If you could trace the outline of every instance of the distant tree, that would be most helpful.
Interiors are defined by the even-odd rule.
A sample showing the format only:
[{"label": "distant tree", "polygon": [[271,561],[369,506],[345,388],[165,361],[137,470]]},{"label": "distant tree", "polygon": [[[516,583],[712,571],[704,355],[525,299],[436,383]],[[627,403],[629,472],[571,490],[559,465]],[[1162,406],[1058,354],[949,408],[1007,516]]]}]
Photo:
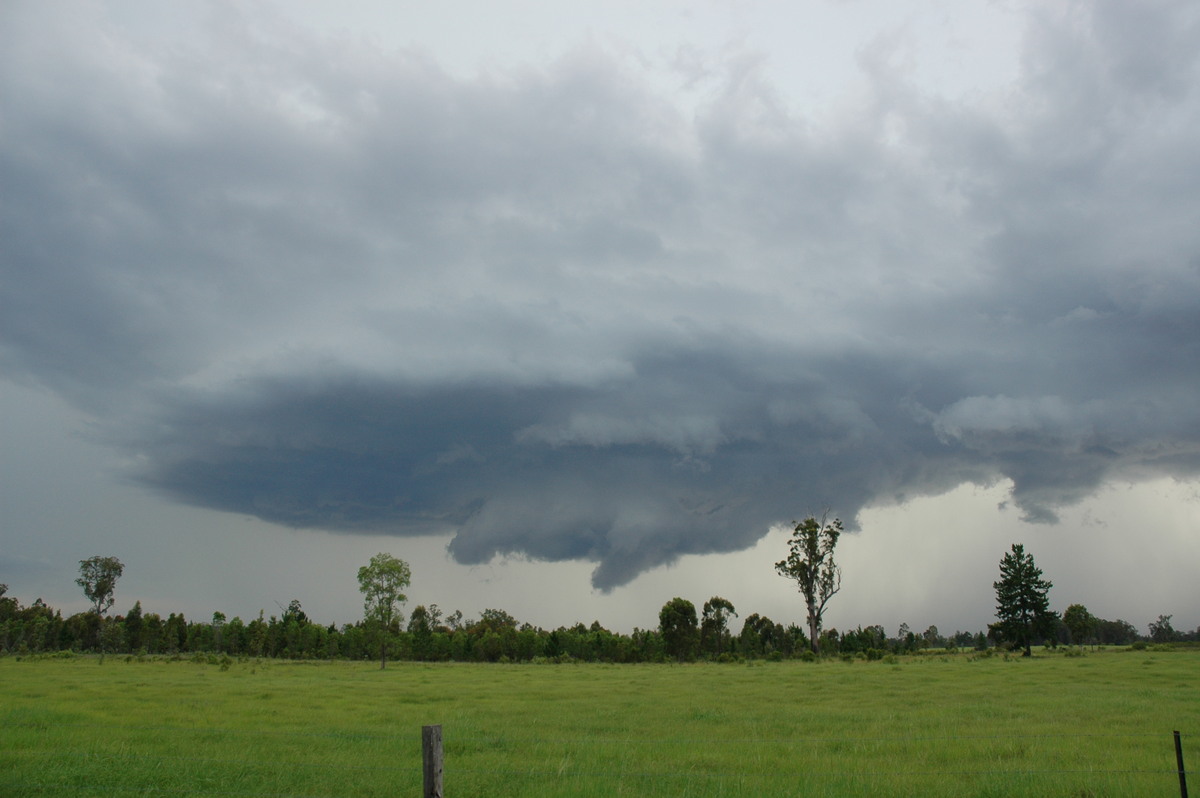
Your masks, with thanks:
[{"label": "distant tree", "polygon": [[935,649],[941,647],[945,642],[940,633],[936,625],[930,625],[925,631],[922,636],[924,647],[928,649]]},{"label": "distant tree", "polygon": [[433,628],[430,619],[430,613],[424,605],[419,605],[412,610],[407,627],[407,631],[412,634],[430,634]]},{"label": "distant tree", "polygon": [[248,648],[249,653],[256,657],[267,655],[268,635],[268,626],[264,619],[264,612],[261,608],[256,619],[251,620],[247,626]]},{"label": "distant tree", "polygon": [[775,623],[768,618],[755,613],[746,618],[738,640],[739,650],[747,657],[765,656],[774,651],[780,651],[785,647],[786,630],[780,625]]},{"label": "distant tree", "polygon": [[1137,629],[1130,623],[1121,619],[1113,620],[1097,619],[1096,628],[1096,639],[1102,645],[1129,645],[1138,639]]},{"label": "distant tree", "polygon": [[1010,553],[1004,555],[1000,564],[1001,579],[994,583],[997,600],[996,610],[998,622],[991,627],[998,636],[1015,647],[1023,648],[1025,657],[1031,656],[1031,646],[1033,637],[1053,632],[1058,616],[1049,610],[1048,593],[1053,584],[1042,578],[1042,571],[1036,567],[1032,555],[1026,554],[1022,544],[1013,544]]},{"label": "distant tree", "polygon": [[85,595],[93,604],[93,608],[98,620],[96,632],[101,662],[104,658],[105,641],[103,634],[103,618],[114,602],[115,585],[123,572],[123,565],[118,558],[94,556],[80,562],[80,577],[75,581],[83,590]]},{"label": "distant tree", "polygon": [[919,647],[917,635],[912,631],[907,622],[902,622],[898,630],[895,645],[900,652],[911,652],[916,651]]},{"label": "distant tree", "polygon": [[1093,639],[1097,624],[1097,620],[1083,604],[1073,604],[1068,606],[1062,617],[1062,622],[1070,634],[1072,643],[1081,646]]},{"label": "distant tree", "polygon": [[223,638],[223,631],[228,617],[222,612],[218,611],[214,611],[211,622],[213,643],[216,651],[224,651]]},{"label": "distant tree", "polygon": [[1151,639],[1157,643],[1165,643],[1172,642],[1178,639],[1178,635],[1171,623],[1172,615],[1160,615],[1157,620],[1149,624],[1149,630]]},{"label": "distant tree", "polygon": [[481,612],[480,619],[473,624],[472,628],[478,632],[489,631],[500,633],[507,631],[514,630],[518,627],[518,621],[510,614],[504,610],[487,608]]},{"label": "distant tree", "polygon": [[126,641],[131,651],[136,652],[143,647],[143,628],[144,624],[143,611],[139,599],[126,615],[124,623],[126,635]]},{"label": "distant tree", "polygon": [[19,603],[15,598],[6,596],[8,588],[6,584],[0,583],[0,622],[7,620],[15,614],[19,608]]},{"label": "distant tree", "polygon": [[808,636],[813,653],[819,653],[822,617],[828,601],[840,590],[841,570],[834,562],[833,553],[843,529],[840,520],[836,518],[827,523],[824,515],[820,520],[811,516],[795,524],[793,534],[789,542],[789,556],[774,565],[779,574],[795,581],[805,601],[807,610]]},{"label": "distant tree", "polygon": [[303,610],[300,600],[292,599],[283,613],[281,620],[285,625],[289,622],[293,620],[298,624],[303,625],[309,622],[309,618]]},{"label": "distant tree", "polygon": [[162,648],[169,653],[175,653],[187,651],[187,622],[183,614],[170,613],[168,617],[162,624]]},{"label": "distant tree", "polygon": [[817,646],[810,650],[815,652],[823,649],[830,653],[836,653],[840,651],[841,641],[841,636],[839,632],[836,628],[831,628],[822,631],[820,639]]},{"label": "distant tree", "polygon": [[842,653],[864,652],[871,658],[878,658],[882,656],[887,644],[886,632],[881,625],[872,625],[865,627],[861,626],[842,635],[839,648]]},{"label": "distant tree", "polygon": [[715,655],[719,655],[726,649],[727,625],[729,616],[737,617],[734,605],[726,599],[715,595],[703,605],[700,631],[702,648]]},{"label": "distant tree", "polygon": [[248,640],[247,627],[240,617],[236,616],[228,620],[222,631],[222,636],[227,652],[234,655],[241,655],[246,652]]},{"label": "distant tree", "polygon": [[123,565],[118,558],[94,556],[80,562],[80,576],[75,582],[83,589],[85,596],[93,603],[93,612],[102,617],[114,603],[115,584],[123,572]]},{"label": "distant tree", "polygon": [[503,658],[513,659],[516,652],[517,630],[519,623],[512,615],[501,609],[487,608],[482,611],[479,619],[467,625],[467,631],[473,642],[473,653],[476,659],[497,662]]},{"label": "distant tree", "polygon": [[394,624],[399,622],[399,606],[408,599],[402,591],[409,586],[411,578],[410,567],[406,562],[386,553],[379,553],[371,558],[368,565],[360,568],[358,572],[359,587],[364,596],[364,620],[375,629],[378,636],[381,670],[386,667],[388,640]]},{"label": "distant tree", "polygon": [[101,658],[107,652],[117,653],[125,647],[125,631],[120,617],[113,619],[100,619],[99,629],[98,629],[101,641]]},{"label": "distant tree", "polygon": [[676,597],[666,603],[660,611],[660,629],[667,654],[680,661],[694,659],[699,640],[699,634],[696,610],[691,601]]},{"label": "distant tree", "polygon": [[417,605],[410,614],[407,630],[413,639],[413,658],[420,661],[429,659],[433,632],[433,625],[430,611],[423,605]]}]

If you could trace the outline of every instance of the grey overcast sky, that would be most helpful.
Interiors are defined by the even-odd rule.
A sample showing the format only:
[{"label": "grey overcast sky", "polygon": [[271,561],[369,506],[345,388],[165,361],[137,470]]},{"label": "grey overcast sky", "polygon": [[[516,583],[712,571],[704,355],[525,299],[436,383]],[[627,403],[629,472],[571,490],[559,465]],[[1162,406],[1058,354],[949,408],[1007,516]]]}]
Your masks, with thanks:
[{"label": "grey overcast sky", "polygon": [[774,574],[791,519],[828,509],[852,529],[839,546],[845,588],[830,605],[826,624],[980,630],[992,619],[998,562],[1012,542],[1023,542],[1052,581],[1055,609],[1077,602],[1142,628],[1162,612],[1190,630],[1200,616],[1200,6],[1193,1],[635,2],[9,2],[0,6],[0,572],[12,595],[75,611],[87,604],[73,583],[79,560],[100,553],[125,561],[116,609],[252,616],[298,599],[314,619],[341,624],[361,616],[355,570],[382,549],[412,562],[410,605],[434,602],[472,617],[491,606],[543,627],[595,620],[617,630],[655,626],[659,607],[676,594],[700,604],[714,594],[786,624],[804,618],[794,586]]}]

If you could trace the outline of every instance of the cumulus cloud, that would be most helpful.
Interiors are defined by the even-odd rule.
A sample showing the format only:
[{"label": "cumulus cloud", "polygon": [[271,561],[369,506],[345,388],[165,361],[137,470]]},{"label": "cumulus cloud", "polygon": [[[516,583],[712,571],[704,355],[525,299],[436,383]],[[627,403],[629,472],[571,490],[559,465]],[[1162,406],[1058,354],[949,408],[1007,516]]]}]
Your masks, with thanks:
[{"label": "cumulus cloud", "polygon": [[1196,474],[1200,466],[1200,247],[1194,128],[1200,115],[1193,6],[1160,1],[1133,14],[1107,3],[1032,16],[1019,81],[1004,92],[953,101],[925,95],[890,64],[884,43],[861,57],[869,88],[823,119],[801,117],[753,58],[688,55],[694,114],[622,57],[587,44],[552,62],[455,77],[429,55],[302,33],[277,36],[229,8],[212,12],[191,38],[163,45],[94,8],[81,15],[13,10],[0,36],[0,239],[0,362],[7,373],[44,383],[95,418],[94,435],[125,454],[138,481],[180,501],[300,527],[405,535],[451,532],[451,554],[471,564],[499,555],[595,561],[594,584],[608,590],[683,554],[744,549],[779,521],[828,507],[850,520],[868,505],[1008,478],[1028,520],[1047,521],[1115,475]]}]

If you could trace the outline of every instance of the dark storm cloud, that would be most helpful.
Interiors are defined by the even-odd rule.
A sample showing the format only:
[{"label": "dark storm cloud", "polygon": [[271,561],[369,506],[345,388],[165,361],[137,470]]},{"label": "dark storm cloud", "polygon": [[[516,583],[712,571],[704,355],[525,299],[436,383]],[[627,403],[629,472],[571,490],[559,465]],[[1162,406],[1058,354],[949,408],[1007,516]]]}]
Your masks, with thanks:
[{"label": "dark storm cloud", "polygon": [[829,507],[848,519],[869,504],[943,492],[964,481],[1014,480],[1013,498],[1029,520],[1047,522],[1109,479],[1200,472],[1200,210],[1198,197],[1196,12],[1187,4],[1154,3],[1133,17],[1111,3],[1032,20],[1021,81],[1006,94],[956,102],[925,96],[892,66],[884,42],[860,56],[872,89],[829,120],[798,119],[750,60],[730,61],[693,118],[650,89],[634,68],[585,47],[546,68],[517,68],[470,80],[450,76],[429,56],[262,31],[230,11],[215,10],[196,37],[157,46],[100,16],[12,12],[0,56],[0,363],[10,375],[40,381],[95,417],[97,436],[128,455],[137,480],[181,501],[302,527],[404,535],[451,531],[453,556],[471,564],[502,554],[596,561],[595,584],[606,590],[683,554],[744,549],[773,523]]},{"label": "dark storm cloud", "polygon": [[[770,524],[794,513],[797,504],[825,497],[855,509],[881,493],[948,488],[961,478],[988,478],[954,447],[934,439],[922,418],[895,400],[901,387],[885,365],[860,358],[842,368],[862,373],[860,393],[871,405],[830,392],[846,388],[783,366],[785,358],[716,344],[687,351],[659,351],[633,360],[632,374],[587,386],[418,383],[330,376],[321,379],[255,382],[244,387],[239,399],[182,400],[143,426],[154,432],[133,447],[149,461],[140,479],[181,500],[297,526],[404,534],[455,531],[451,551],[461,562],[485,562],[497,554],[524,554],[543,559],[597,560],[596,585],[607,589],[684,553],[734,550],[752,544]],[[898,447],[898,434],[913,441]]]}]

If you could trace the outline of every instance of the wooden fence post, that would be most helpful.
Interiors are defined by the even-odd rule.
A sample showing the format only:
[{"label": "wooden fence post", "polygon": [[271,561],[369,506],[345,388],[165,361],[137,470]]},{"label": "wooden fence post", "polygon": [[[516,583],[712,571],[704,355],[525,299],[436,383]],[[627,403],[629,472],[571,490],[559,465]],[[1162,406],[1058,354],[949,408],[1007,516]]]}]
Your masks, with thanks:
[{"label": "wooden fence post", "polygon": [[1177,729],[1174,733],[1174,738],[1181,798],[1188,798],[1188,794],[1186,780],[1186,774],[1183,757],[1180,732]]},{"label": "wooden fence post", "polygon": [[441,725],[429,725],[422,728],[424,798],[443,798],[443,758],[442,729]]}]

